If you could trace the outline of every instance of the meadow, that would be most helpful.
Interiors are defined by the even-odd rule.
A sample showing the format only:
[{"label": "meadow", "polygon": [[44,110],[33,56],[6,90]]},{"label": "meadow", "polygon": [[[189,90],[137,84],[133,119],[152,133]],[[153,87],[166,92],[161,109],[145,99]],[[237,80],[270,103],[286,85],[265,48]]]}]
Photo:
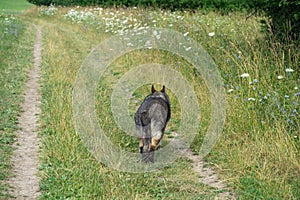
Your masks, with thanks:
[{"label": "meadow", "polygon": [[[98,162],[86,148],[75,128],[72,107],[73,88],[77,73],[89,52],[99,44],[113,35],[121,35],[131,31],[147,31],[152,27],[165,28],[177,31],[201,44],[214,60],[221,75],[226,96],[226,118],[221,136],[212,150],[205,158],[207,165],[214,169],[238,199],[297,199],[300,195],[300,143],[299,139],[300,111],[299,49],[292,47],[285,47],[265,36],[261,31],[260,16],[254,16],[246,20],[247,14],[238,12],[225,15],[215,12],[172,12],[158,9],[79,7],[68,8],[50,6],[38,8],[19,16],[1,15],[1,79],[1,89],[6,92],[1,99],[1,150],[1,167],[1,182],[6,179],[9,172],[9,158],[16,128],[16,116],[20,111],[18,107],[26,70],[31,66],[33,40],[31,22],[42,28],[43,36],[42,74],[41,81],[42,107],[40,135],[42,140],[40,159],[41,164],[40,168],[42,199],[203,199],[213,199],[221,192],[198,181],[198,175],[192,170],[191,161],[186,158],[180,158],[168,166],[158,171],[143,173],[130,173],[114,170]],[[112,62],[98,83],[95,106],[99,122],[107,137],[117,146],[129,152],[138,151],[138,141],[125,133],[116,123],[110,109],[112,92],[119,79],[136,66],[148,63],[161,63],[177,71],[184,76],[195,92],[201,114],[196,136],[190,146],[194,152],[198,153],[211,120],[211,95],[200,73],[186,60],[179,56],[166,51],[153,49],[143,49],[127,53]],[[174,91],[168,90],[172,104],[172,118],[167,128],[163,146],[168,144],[168,138],[172,138],[181,123],[180,103]],[[132,117],[136,107],[149,92],[150,83],[137,89],[132,95],[129,105],[129,112]],[[3,184],[1,188],[4,196],[7,185]]]}]

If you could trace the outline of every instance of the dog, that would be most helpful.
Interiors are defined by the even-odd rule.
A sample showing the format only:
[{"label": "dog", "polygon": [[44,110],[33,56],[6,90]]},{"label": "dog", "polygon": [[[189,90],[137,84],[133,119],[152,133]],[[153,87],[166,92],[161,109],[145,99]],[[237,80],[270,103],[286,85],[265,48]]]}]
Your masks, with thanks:
[{"label": "dog", "polygon": [[137,110],[134,117],[135,121],[137,135],[139,139],[139,150],[142,155],[142,162],[150,162],[154,163],[154,151],[160,147],[160,142],[163,137],[164,132],[167,124],[170,119],[171,115],[170,102],[169,97],[165,91],[165,87],[164,85],[160,91],[156,91],[156,90],[152,84],[151,93],[144,100]]}]

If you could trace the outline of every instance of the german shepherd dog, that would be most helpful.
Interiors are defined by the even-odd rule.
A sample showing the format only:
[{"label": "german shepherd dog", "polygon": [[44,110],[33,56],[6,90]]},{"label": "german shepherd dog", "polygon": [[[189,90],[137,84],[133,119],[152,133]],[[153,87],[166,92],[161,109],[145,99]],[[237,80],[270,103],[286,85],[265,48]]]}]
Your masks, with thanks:
[{"label": "german shepherd dog", "polygon": [[142,156],[142,162],[150,162],[154,163],[154,151],[160,147],[160,142],[163,136],[167,123],[171,117],[170,102],[169,97],[165,91],[165,85],[160,91],[156,91],[153,85],[151,91],[153,92],[147,96],[142,103],[135,114],[135,122],[137,135],[139,138],[139,149]]}]

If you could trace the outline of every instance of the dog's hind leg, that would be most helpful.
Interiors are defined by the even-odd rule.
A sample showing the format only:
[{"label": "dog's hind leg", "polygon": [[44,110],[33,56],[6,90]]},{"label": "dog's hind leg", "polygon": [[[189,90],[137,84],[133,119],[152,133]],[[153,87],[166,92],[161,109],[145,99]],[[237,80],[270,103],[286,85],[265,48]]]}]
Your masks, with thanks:
[{"label": "dog's hind leg", "polygon": [[139,147],[140,153],[143,153],[143,139],[141,138],[139,138]]},{"label": "dog's hind leg", "polygon": [[154,131],[151,141],[151,150],[153,150],[153,151],[159,148],[160,144],[159,144],[161,139],[162,139],[163,134],[162,131],[156,131],[155,133]]}]

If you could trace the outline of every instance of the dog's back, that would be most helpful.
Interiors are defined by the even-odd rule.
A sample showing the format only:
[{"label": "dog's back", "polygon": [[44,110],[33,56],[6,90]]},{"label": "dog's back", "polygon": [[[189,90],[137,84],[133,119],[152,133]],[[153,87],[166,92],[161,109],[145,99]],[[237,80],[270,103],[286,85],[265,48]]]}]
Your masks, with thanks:
[{"label": "dog's back", "polygon": [[[152,94],[148,95],[138,109],[135,115],[135,121],[137,134],[140,139],[140,152],[143,156],[143,161],[148,162],[154,162],[153,153],[158,147],[163,135],[166,125],[169,120],[171,115],[170,104],[169,98],[165,91],[165,85],[161,91],[156,91],[152,85]],[[152,151],[152,157],[150,154]]]}]

